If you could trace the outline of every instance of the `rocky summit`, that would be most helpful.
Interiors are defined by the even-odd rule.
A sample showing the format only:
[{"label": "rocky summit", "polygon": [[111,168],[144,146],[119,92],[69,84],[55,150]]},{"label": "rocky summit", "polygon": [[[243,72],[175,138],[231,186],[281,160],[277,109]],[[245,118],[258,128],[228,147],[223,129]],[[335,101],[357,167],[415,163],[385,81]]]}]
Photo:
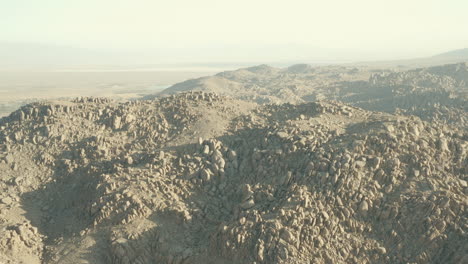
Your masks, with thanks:
[{"label": "rocky summit", "polygon": [[289,263],[468,263],[468,192],[467,67],[465,63],[404,71],[374,71],[337,66],[317,67],[302,64],[280,69],[263,65],[181,83],[145,100],[117,102],[104,98],[78,98],[67,101],[51,101],[28,104],[0,120],[0,263],[112,263],[125,264],[162,263],[173,264],[230,263],[234,264]]}]

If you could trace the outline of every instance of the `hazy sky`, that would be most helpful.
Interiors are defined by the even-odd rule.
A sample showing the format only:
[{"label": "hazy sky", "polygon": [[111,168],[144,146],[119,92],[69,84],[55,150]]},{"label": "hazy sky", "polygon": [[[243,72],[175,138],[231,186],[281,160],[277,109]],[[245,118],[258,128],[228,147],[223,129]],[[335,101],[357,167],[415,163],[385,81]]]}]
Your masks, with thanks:
[{"label": "hazy sky", "polygon": [[167,60],[181,61],[266,60],[356,60],[406,58],[431,55],[450,50],[468,47],[468,0],[277,0],[167,0],[0,0],[0,42],[30,42],[99,50],[151,53]]}]

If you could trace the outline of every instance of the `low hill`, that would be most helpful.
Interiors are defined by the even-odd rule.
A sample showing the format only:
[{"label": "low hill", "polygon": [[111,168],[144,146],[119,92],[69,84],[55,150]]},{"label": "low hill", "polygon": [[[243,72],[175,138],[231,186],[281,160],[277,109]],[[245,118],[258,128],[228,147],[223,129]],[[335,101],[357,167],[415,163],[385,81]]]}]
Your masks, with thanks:
[{"label": "low hill", "polygon": [[154,95],[146,96],[147,99],[175,94],[179,92],[194,91],[214,92],[242,100],[260,103],[300,103],[321,100],[337,100],[369,110],[393,113],[397,111],[418,116],[428,121],[447,122],[466,126],[468,121],[467,113],[468,107],[468,67],[466,63],[458,63],[412,69],[403,71],[395,70],[379,70],[363,67],[335,66],[322,66],[314,67],[304,64],[295,65],[282,69],[262,65],[255,67],[222,72],[210,77],[205,77],[176,84]]}]

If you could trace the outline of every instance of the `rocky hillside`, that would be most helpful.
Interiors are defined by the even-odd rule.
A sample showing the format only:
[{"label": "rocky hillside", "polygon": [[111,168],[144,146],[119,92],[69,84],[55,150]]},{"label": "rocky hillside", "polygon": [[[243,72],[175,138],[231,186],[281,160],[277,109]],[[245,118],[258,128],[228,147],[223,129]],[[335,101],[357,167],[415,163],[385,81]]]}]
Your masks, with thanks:
[{"label": "rocky hillside", "polygon": [[321,67],[313,67],[304,64],[294,65],[288,68],[280,69],[262,65],[255,67],[220,73],[214,76],[191,80],[175,85],[155,95],[147,97],[148,99],[192,90],[198,91],[213,92],[233,97],[241,100],[254,101],[258,103],[296,103],[312,102],[318,100],[337,100],[369,110],[412,115],[416,115],[427,121],[456,124],[466,127],[468,123],[468,118],[466,114],[468,110],[468,67],[466,63],[458,63],[404,71],[382,70],[372,70],[366,67],[325,66]]},{"label": "rocky hillside", "polygon": [[[241,70],[177,85],[164,93],[172,93],[176,86],[180,92],[191,86],[230,81],[235,98],[202,92],[187,92],[149,100],[121,103],[99,98],[81,98],[71,101],[44,102],[27,105],[0,121],[0,262],[7,263],[269,263],[468,263],[468,215],[466,211],[468,189],[468,133],[465,126],[426,121],[418,117],[404,114],[375,112],[333,101],[303,102],[317,90],[327,98],[342,91],[326,88],[330,85],[339,87],[342,78],[354,83],[368,74],[355,69],[340,68],[338,77],[328,70],[299,65],[283,70],[263,66]],[[397,80],[395,86],[408,85],[404,78],[391,75],[370,78],[379,86],[382,79]],[[260,104],[247,100],[251,96],[260,100],[295,101],[295,104]],[[286,79],[293,82],[281,95]],[[236,94],[236,87],[246,94]],[[315,90],[308,90],[311,82]]]},{"label": "rocky hillside", "polygon": [[330,99],[336,97],[338,91],[334,88],[344,81],[351,81],[366,80],[370,77],[370,73],[353,67],[335,66],[314,67],[304,64],[299,64],[283,69],[276,68],[264,65],[224,72],[219,73],[214,76],[190,80],[177,84],[155,95],[147,96],[146,99],[150,99],[177,93],[183,91],[194,91],[214,92],[243,100],[252,101],[259,103],[298,103],[323,99]]}]

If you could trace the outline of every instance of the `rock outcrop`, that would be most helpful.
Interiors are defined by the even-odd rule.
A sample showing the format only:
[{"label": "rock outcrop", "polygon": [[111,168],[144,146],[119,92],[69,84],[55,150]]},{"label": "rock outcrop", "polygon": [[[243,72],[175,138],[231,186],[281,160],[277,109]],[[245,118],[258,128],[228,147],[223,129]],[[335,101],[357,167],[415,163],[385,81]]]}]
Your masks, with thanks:
[{"label": "rock outcrop", "polygon": [[[258,104],[210,93],[192,91],[157,99],[119,103],[99,98],[81,98],[67,102],[44,102],[27,105],[0,121],[0,261],[7,263],[194,263],[464,263],[468,261],[467,250],[468,135],[466,127],[438,122],[429,122],[416,116],[375,112],[334,101],[323,101],[295,104]],[[278,71],[261,66],[249,72],[271,74]],[[306,67],[294,67],[293,72],[311,71]]]}]

